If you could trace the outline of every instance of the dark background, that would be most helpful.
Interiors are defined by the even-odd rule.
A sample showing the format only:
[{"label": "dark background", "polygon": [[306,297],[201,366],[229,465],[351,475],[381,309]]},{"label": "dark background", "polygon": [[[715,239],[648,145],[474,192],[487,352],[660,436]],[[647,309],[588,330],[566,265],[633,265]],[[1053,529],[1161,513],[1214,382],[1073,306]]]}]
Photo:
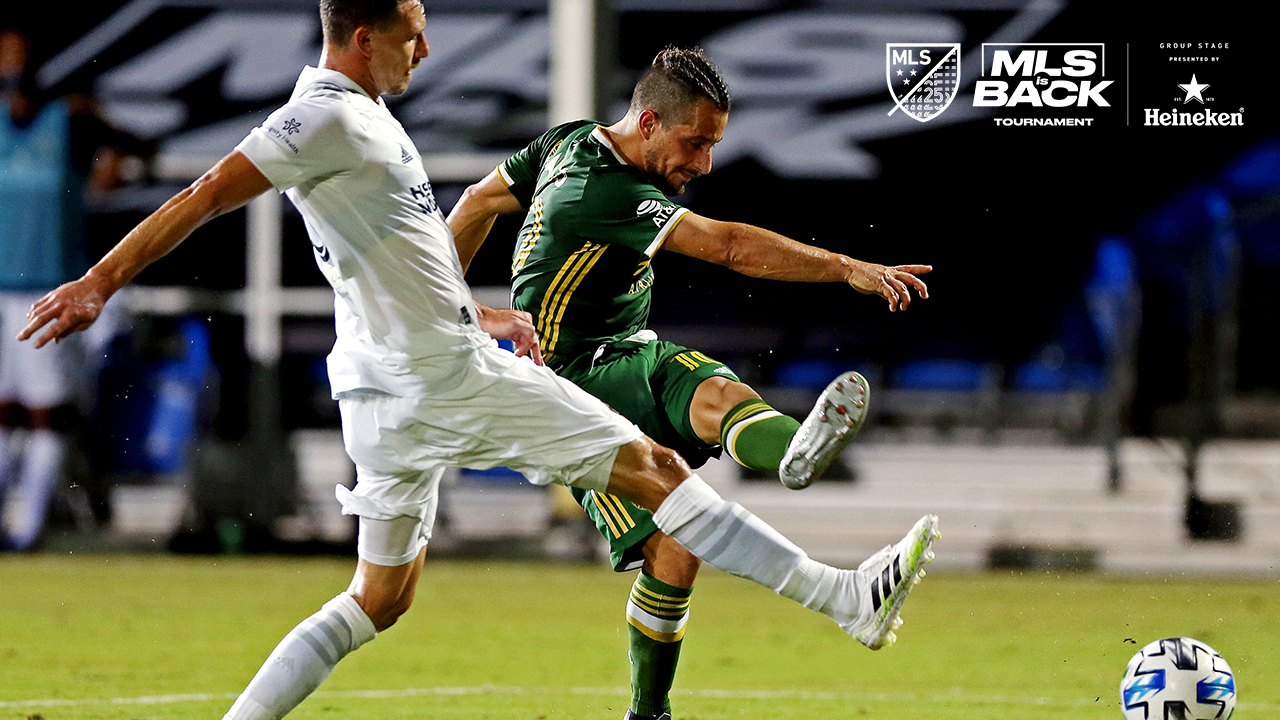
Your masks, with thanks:
[{"label": "dark background", "polygon": [[[1181,191],[1212,180],[1231,159],[1276,132],[1274,99],[1252,77],[1266,73],[1265,40],[1256,40],[1255,18],[1223,3],[1186,9],[1116,3],[1072,3],[1032,40],[1047,42],[1106,42],[1112,103],[1089,128],[999,128],[987,118],[864,144],[883,163],[879,178],[859,181],[782,179],[750,158],[722,167],[694,183],[680,201],[701,215],[756,224],[857,258],[889,264],[928,263],[931,299],[891,315],[879,299],[860,297],[845,287],[761,282],[667,252],[658,259],[652,323],[657,326],[726,326],[728,338],[764,327],[782,334],[768,349],[739,353],[731,360],[746,379],[768,383],[779,364],[792,357],[825,357],[887,366],[914,357],[958,357],[1012,365],[1026,359],[1056,333],[1093,267],[1095,242],[1105,234],[1130,235],[1136,222]],[[1243,128],[1141,128],[1143,102],[1167,106],[1192,66],[1169,67],[1157,42],[1231,42],[1210,81],[1217,98],[1238,98],[1248,109]],[[140,282],[229,289],[244,285],[243,216],[239,213],[218,220],[187,244],[143,274]],[[753,12],[620,12],[617,50],[622,70],[612,81],[624,98],[636,74],[664,44],[693,45],[714,30],[757,15]],[[1140,392],[1157,395],[1149,404],[1175,399],[1186,392],[1187,348],[1173,337],[1145,343],[1139,371]],[[119,5],[103,3],[82,7],[66,18],[26,17],[40,56],[49,56],[108,17]],[[242,418],[244,359],[238,318],[216,317],[213,326],[224,378],[224,411]],[[331,421],[317,391],[316,354],[307,350],[286,356],[286,396],[307,400],[291,425]],[[473,285],[506,285],[511,245],[519,218],[502,219],[468,275]],[[1250,277],[1247,269],[1241,296],[1241,315],[1258,318],[1241,326],[1241,348],[1264,348],[1256,338],[1269,331],[1270,282]],[[286,223],[285,282],[291,285],[321,285],[300,221],[291,208]],[[1011,16],[1010,10],[953,10],[945,12],[966,25],[965,52]],[[101,253],[145,214],[136,210],[97,215],[91,226],[91,244]],[[1245,390],[1280,390],[1280,378],[1259,349],[1240,357]],[[148,34],[169,23],[176,31],[210,11],[170,8],[149,21]],[[193,101],[208,112],[193,115],[192,124],[235,116],[248,108]],[[181,91],[191,99],[216,98],[217,72]],[[436,193],[447,210],[463,187],[437,184]],[[291,322],[293,335],[324,333],[323,322]],[[127,47],[101,57],[102,70],[128,57]],[[813,2],[770,4],[771,12],[813,6]],[[67,89],[91,84],[92,72],[69,80]],[[511,151],[530,138],[506,138]],[[1128,125],[1121,100],[1132,96]],[[1143,309],[1152,318],[1165,309],[1155,305]],[[837,111],[859,104],[853,100],[827,109]],[[860,101],[883,103],[888,92]]]}]

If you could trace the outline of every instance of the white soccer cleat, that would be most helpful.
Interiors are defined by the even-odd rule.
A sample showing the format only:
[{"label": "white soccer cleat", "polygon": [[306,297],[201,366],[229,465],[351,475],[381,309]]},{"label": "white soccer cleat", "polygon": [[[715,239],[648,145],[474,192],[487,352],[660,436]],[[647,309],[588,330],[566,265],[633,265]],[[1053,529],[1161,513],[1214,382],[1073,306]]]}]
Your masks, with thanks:
[{"label": "white soccer cleat", "polygon": [[937,516],[930,514],[921,518],[901,541],[893,546],[887,546],[863,562],[855,572],[861,576],[863,584],[859,605],[861,611],[856,619],[841,626],[845,631],[874,651],[893,643],[897,639],[894,631],[902,625],[900,613],[908,593],[925,575],[924,566],[935,557],[930,545],[940,536]]},{"label": "white soccer cleat", "polygon": [[869,406],[869,384],[861,374],[847,371],[831,382],[823,392],[793,438],[779,466],[780,479],[785,486],[794,490],[804,489],[813,483],[841,453],[859,431],[866,417]]}]

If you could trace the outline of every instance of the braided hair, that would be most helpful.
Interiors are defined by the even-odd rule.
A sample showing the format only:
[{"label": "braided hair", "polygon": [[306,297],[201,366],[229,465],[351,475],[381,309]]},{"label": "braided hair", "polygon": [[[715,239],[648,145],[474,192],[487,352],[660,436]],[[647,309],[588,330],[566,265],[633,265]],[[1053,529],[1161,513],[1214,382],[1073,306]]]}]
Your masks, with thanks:
[{"label": "braided hair", "polygon": [[634,90],[629,111],[636,113],[649,109],[666,122],[680,124],[687,120],[696,101],[701,98],[709,101],[722,112],[728,112],[731,105],[728,87],[715,66],[699,47],[683,48],[668,46],[656,55],[651,65],[642,75]]}]

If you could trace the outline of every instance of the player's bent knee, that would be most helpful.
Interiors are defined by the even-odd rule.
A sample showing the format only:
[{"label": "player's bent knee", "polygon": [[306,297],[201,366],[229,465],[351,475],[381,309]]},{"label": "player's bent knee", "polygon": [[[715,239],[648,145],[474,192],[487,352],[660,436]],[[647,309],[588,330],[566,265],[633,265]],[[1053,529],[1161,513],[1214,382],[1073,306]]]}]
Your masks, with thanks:
[{"label": "player's bent knee", "polygon": [[678,453],[661,445],[646,436],[620,447],[609,483],[608,492],[626,499],[640,506],[652,511],[685,479],[693,473],[688,465]]}]

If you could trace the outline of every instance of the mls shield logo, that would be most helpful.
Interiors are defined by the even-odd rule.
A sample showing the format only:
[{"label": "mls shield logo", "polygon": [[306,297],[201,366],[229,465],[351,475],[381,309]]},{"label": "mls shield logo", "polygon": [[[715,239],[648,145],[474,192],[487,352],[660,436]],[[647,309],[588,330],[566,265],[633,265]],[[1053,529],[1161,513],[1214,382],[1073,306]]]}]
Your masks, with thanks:
[{"label": "mls shield logo", "polygon": [[937,116],[950,105],[958,91],[960,75],[960,45],[943,43],[925,44],[887,43],[886,48],[886,62],[887,82],[896,106],[889,112],[890,116],[899,109],[915,120],[925,122]]}]

